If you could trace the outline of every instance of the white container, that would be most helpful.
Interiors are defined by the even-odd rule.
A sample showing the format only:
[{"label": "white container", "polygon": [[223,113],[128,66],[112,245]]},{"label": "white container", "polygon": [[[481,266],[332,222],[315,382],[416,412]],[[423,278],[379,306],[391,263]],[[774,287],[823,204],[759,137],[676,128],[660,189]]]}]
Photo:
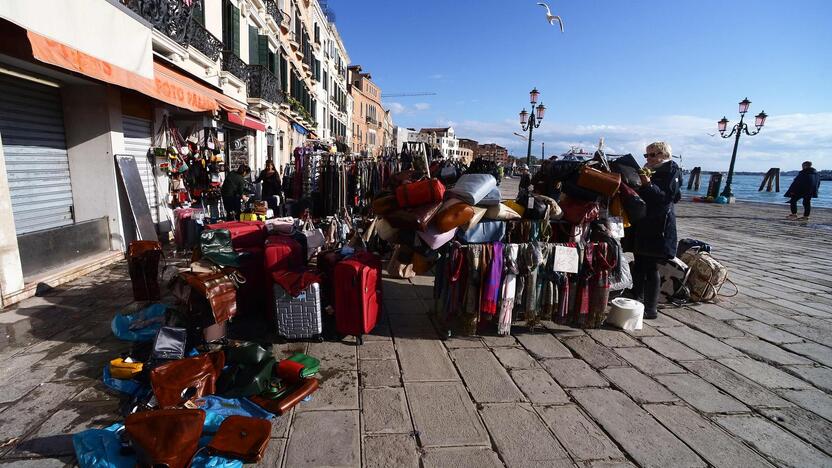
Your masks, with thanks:
[{"label": "white container", "polygon": [[643,326],[644,305],[640,302],[635,300],[620,297],[613,299],[610,303],[608,316],[606,320],[607,324],[629,331],[637,330],[641,330]]}]

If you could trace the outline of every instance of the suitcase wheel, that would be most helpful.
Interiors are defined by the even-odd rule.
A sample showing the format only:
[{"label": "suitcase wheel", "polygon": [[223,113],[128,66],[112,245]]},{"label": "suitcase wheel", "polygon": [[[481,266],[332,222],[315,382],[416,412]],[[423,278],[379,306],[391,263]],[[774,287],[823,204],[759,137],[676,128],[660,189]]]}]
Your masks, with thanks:
[{"label": "suitcase wheel", "polygon": [[315,342],[320,343],[324,342],[324,338],[322,334],[320,334],[312,337],[312,338]]},{"label": "suitcase wheel", "polygon": [[357,337],[356,335],[356,341],[359,346],[363,345],[364,340],[362,335],[358,335]]}]

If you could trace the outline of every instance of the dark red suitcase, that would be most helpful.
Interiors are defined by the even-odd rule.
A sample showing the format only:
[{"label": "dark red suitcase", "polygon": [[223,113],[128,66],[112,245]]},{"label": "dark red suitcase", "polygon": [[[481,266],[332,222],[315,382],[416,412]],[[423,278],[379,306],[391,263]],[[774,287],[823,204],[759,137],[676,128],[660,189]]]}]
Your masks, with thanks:
[{"label": "dark red suitcase", "polygon": [[261,247],[251,247],[235,249],[238,253],[244,253],[245,255],[241,257],[239,271],[246,281],[238,288],[237,299],[238,313],[247,314],[253,314],[259,311],[267,311],[270,297],[269,293],[270,287],[270,281],[266,275],[265,264],[264,260],[265,256],[265,250]]},{"label": "dark red suitcase", "polygon": [[376,325],[381,308],[382,300],[382,283],[381,262],[376,255],[366,252],[361,252],[335,265],[334,273],[335,302],[336,320],[336,328],[339,334],[356,336],[359,345],[363,343],[363,335],[370,332]]},{"label": "dark red suitcase", "polygon": [[334,274],[335,266],[342,261],[344,257],[339,250],[329,250],[320,252],[317,256],[317,269],[320,273],[321,277],[321,291],[322,305],[324,309],[328,306],[334,306]]},{"label": "dark red suitcase", "polygon": [[266,240],[264,264],[266,274],[270,278],[272,273],[279,271],[295,269],[303,266],[302,247],[297,241],[289,237],[283,236],[271,236]]},{"label": "dark red suitcase", "polygon": [[266,234],[265,223],[258,221],[231,221],[204,226],[206,230],[229,229],[232,239],[232,244],[235,249],[257,247],[263,247],[266,239]]}]

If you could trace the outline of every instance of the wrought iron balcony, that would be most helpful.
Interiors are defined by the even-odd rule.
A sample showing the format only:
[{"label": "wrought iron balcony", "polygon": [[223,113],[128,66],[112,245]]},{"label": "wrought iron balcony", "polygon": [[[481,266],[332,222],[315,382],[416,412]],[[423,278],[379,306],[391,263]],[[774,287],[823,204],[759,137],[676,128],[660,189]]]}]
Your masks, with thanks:
[{"label": "wrought iron balcony", "polygon": [[280,81],[274,74],[265,67],[261,65],[248,65],[248,98],[259,98],[272,103],[278,104],[282,103],[284,94],[280,88]]},{"label": "wrought iron balcony", "polygon": [[277,4],[275,0],[264,0],[264,1],[268,15],[272,17],[273,21],[278,25],[282,22],[282,15]]},{"label": "wrought iron balcony", "polygon": [[205,29],[194,16],[202,6],[202,2],[198,1],[187,4],[182,0],[120,0],[123,4],[150,22],[153,27],[184,47],[192,46],[214,61],[219,59],[222,49],[222,42]]},{"label": "wrought iron balcony", "polygon": [[217,38],[212,34],[201,24],[191,17],[186,34],[187,41],[185,45],[192,46],[201,52],[212,61],[216,61],[220,58],[224,45],[221,40]]},{"label": "wrought iron balcony", "polygon": [[227,49],[222,51],[222,70],[229,72],[236,77],[245,82],[248,78],[249,74],[248,65],[239,58],[234,51],[228,50]]}]

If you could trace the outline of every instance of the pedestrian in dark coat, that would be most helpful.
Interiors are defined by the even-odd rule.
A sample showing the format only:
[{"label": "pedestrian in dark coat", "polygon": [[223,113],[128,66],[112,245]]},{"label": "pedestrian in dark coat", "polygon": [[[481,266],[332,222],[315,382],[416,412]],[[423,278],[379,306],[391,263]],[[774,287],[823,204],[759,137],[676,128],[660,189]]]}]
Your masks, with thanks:
[{"label": "pedestrian in dark coat", "polygon": [[270,209],[277,211],[277,201],[274,197],[282,193],[282,186],[280,177],[272,160],[268,159],[265,164],[265,166],[255,181],[255,183],[260,182],[262,183],[261,200],[267,202]]},{"label": "pedestrian in dark coat", "polygon": [[657,306],[661,283],[661,279],[658,270],[658,263],[675,256],[677,240],[676,218],[674,206],[681,198],[682,172],[678,165],[671,160],[671,146],[664,142],[655,142],[647,147],[645,157],[647,161],[645,168],[652,170],[652,175],[641,174],[642,185],[637,192],[647,205],[647,216],[633,223],[630,233],[633,237],[631,241],[635,258],[632,295],[643,302],[645,307],[644,319],[657,319]]},{"label": "pedestrian in dark coat", "polygon": [[239,166],[237,170],[228,173],[222,186],[221,191],[225,210],[229,219],[237,219],[242,210],[242,202],[248,199],[246,192],[247,183],[246,179],[252,170],[245,164]]},{"label": "pedestrian in dark coat", "polygon": [[[791,214],[787,217],[790,219],[798,219],[802,221],[808,220],[811,213],[811,199],[818,197],[820,182],[820,176],[810,161],[805,161],[802,165],[802,169],[796,177],[784,195],[789,199]],[[803,199],[804,215],[801,219],[797,217],[797,201]]]}]

